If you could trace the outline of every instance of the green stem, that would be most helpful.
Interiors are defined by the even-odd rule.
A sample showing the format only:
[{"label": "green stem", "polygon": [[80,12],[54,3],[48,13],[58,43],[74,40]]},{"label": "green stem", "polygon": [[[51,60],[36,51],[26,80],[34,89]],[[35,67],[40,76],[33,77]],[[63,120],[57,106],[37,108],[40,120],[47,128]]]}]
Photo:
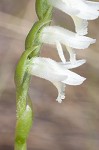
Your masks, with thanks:
[{"label": "green stem", "polygon": [[[30,83],[31,76],[28,74],[27,70],[29,66],[28,66],[30,59],[34,57],[38,57],[40,52],[40,49],[42,45],[39,38],[43,27],[44,27],[50,24],[51,20],[52,12],[52,7],[48,4],[47,0],[37,0],[36,3],[36,8],[38,17],[40,20],[35,23],[27,36],[25,42],[25,50],[22,55],[16,67],[15,75],[16,93],[16,100],[17,114],[17,118],[15,136],[15,145],[14,150],[27,150],[27,146],[26,142],[28,137],[28,135],[32,126],[33,120],[33,112],[32,103],[30,98],[28,94],[29,87]],[[44,10],[43,8],[44,6]]]},{"label": "green stem", "polygon": [[27,150],[27,147],[26,142],[22,144],[21,144],[17,142],[15,142],[15,150]]}]

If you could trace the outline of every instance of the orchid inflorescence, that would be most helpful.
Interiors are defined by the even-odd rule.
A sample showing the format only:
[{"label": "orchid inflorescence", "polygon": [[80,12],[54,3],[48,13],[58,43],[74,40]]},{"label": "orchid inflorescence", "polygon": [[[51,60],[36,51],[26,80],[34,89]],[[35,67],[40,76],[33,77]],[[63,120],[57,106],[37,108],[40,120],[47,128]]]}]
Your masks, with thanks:
[{"label": "orchid inflorescence", "polygon": [[[41,57],[32,58],[31,62],[31,66],[29,68],[29,73],[38,77],[46,79],[50,81],[55,85],[58,90],[58,96],[56,100],[60,103],[63,101],[61,100],[65,98],[65,92],[63,87],[67,86],[66,85],[66,84],[71,85],[78,85],[82,83],[85,79],[85,78],[80,76],[73,72],[68,70],[69,69],[75,68],[85,63],[87,61],[83,59],[81,60],[77,60],[76,58],[76,54],[74,49],[83,49],[88,48],[89,45],[95,43],[96,40],[88,37],[84,36],[87,32],[88,21],[86,20],[91,20],[96,19],[99,15],[99,3],[95,2],[92,2],[84,0],[48,0],[49,5],[53,6],[66,13],[72,17],[75,25],[75,29],[76,33],[68,30],[59,26],[48,26],[44,27],[41,31],[40,38],[41,43],[45,43],[53,45],[55,45],[62,63],[60,63],[56,62],[51,59],[47,58],[39,58]],[[62,43],[66,48],[69,53],[70,57],[70,61],[68,62],[67,62],[62,49]]]},{"label": "orchid inflorescence", "polygon": [[[86,78],[85,78],[69,70],[83,65],[86,61],[85,59],[77,60],[76,56],[75,49],[83,49],[87,48],[97,40],[85,36],[88,31],[88,20],[93,20],[99,17],[99,2],[95,2],[84,0],[36,0],[36,9],[37,15],[39,19],[33,26],[26,38],[25,43],[25,50],[22,55],[17,65],[15,74],[16,92],[17,114],[16,134],[15,137],[15,150],[26,150],[26,141],[33,122],[33,113],[31,101],[28,92],[31,76],[32,75],[48,80],[56,87],[58,91],[58,95],[56,100],[60,103],[65,99],[65,89],[66,85],[81,85]],[[75,28],[75,33],[59,26],[50,26],[52,18],[52,12],[54,7],[58,9],[71,16],[74,22]],[[57,62],[49,58],[39,57],[41,47],[43,43],[57,46],[56,49],[60,58],[61,62]],[[64,45],[67,50],[69,54],[69,62],[64,55],[62,45]]]}]

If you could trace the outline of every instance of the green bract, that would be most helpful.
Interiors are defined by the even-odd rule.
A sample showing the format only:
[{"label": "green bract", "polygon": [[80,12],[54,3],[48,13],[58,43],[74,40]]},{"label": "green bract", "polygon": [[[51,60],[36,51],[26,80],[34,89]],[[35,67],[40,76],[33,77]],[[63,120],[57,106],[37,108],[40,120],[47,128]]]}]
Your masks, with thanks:
[{"label": "green bract", "polygon": [[[36,0],[36,12],[38,16],[38,17],[40,20],[45,18],[45,17],[48,12],[49,8],[53,9],[52,8],[52,7],[48,2],[48,0]],[[49,18],[50,18],[52,13],[49,13],[48,19]]]}]

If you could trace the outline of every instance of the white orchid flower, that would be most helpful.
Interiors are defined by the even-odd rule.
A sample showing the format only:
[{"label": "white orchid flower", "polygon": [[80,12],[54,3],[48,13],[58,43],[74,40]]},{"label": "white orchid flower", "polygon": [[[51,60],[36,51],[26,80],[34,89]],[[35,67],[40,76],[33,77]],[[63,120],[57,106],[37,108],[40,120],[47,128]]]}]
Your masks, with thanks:
[{"label": "white orchid flower", "polygon": [[99,2],[95,2],[84,0],[49,0],[49,3],[53,6],[57,8],[71,16],[74,21],[75,25],[76,32],[81,35],[86,35],[87,33],[87,28],[88,24],[87,20],[93,20],[99,17]]},{"label": "white orchid flower", "polygon": [[65,45],[70,55],[70,60],[73,64],[74,63],[76,59],[76,55],[73,49],[74,48],[79,49],[83,49],[88,48],[89,45],[95,43],[96,40],[88,37],[79,35],[76,33],[70,31],[61,27],[57,26],[47,26],[49,27],[44,27],[42,30],[40,37],[41,42],[49,44],[56,45],[58,52],[59,55],[63,63],[67,62],[66,61],[62,50],[61,44]]},{"label": "white orchid flower", "polygon": [[73,72],[68,70],[70,68],[74,68],[79,66],[85,63],[85,60],[79,60],[76,64],[72,66],[73,65],[69,62],[65,63],[67,64],[58,63],[53,60],[49,58],[35,57],[36,58],[32,58],[30,62],[28,72],[33,75],[50,81],[51,82],[55,85],[58,91],[58,96],[56,100],[57,101],[60,103],[63,101],[61,100],[65,98],[65,88],[66,84],[71,85],[78,85],[82,84],[85,79],[86,78],[82,77],[79,75]]}]

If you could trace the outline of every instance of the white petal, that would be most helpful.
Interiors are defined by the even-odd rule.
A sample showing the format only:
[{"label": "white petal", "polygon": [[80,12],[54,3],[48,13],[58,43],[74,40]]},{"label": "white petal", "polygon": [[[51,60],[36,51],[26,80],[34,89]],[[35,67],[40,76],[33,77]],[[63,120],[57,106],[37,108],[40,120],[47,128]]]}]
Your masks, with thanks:
[{"label": "white petal", "polygon": [[71,16],[73,20],[75,25],[75,29],[78,34],[81,35],[86,35],[88,32],[88,27],[87,29],[88,25],[88,21],[80,18],[76,16],[72,15],[74,16]]},{"label": "white petal", "polygon": [[70,85],[79,85],[83,83],[83,82],[87,79],[71,71],[67,70],[66,71],[67,75],[68,73],[68,78],[66,80],[62,81],[64,83]]},{"label": "white petal", "polygon": [[32,59],[31,60],[32,64],[29,70],[30,73],[41,78],[51,81],[55,82],[60,81],[61,81],[67,78],[67,76],[65,72],[65,69],[61,67],[58,63],[53,60],[49,58],[36,57]]},{"label": "white petal", "polygon": [[[74,48],[75,47],[78,49],[84,49],[89,47],[91,45],[89,44],[94,44],[96,41],[96,39],[88,38],[90,37],[76,35],[75,37],[75,41],[73,42],[77,42],[79,43],[74,43]],[[78,44],[77,47],[75,44]]]},{"label": "white petal", "polygon": [[78,15],[76,15],[80,18],[87,20],[93,20],[98,18],[99,16],[99,11],[93,11],[93,9],[90,9],[89,13],[88,11],[83,12],[85,13],[82,12]]},{"label": "white petal", "polygon": [[[96,3],[94,2],[90,2],[86,1],[81,4],[83,5],[79,5],[79,8],[80,12],[77,16],[83,19],[89,20],[93,20],[99,17],[99,10],[98,12],[99,8],[98,5],[99,7],[99,2],[97,2],[97,6],[96,8]],[[97,9],[97,7],[98,7],[98,8]]]},{"label": "white petal", "polygon": [[54,0],[49,0],[49,3],[53,6],[70,15],[74,15],[82,19],[89,20],[93,20],[99,17],[99,10],[98,12],[99,8],[99,2],[94,2],[83,0],[56,0],[58,1]]},{"label": "white petal", "polygon": [[83,60],[76,60],[75,63],[71,63],[70,61],[65,63],[64,65],[61,61],[61,63],[58,63],[66,69],[72,69],[80,66],[84,64],[85,62],[86,64],[86,60],[82,59]]},{"label": "white petal", "polygon": [[58,52],[60,58],[63,63],[66,63],[66,60],[64,56],[63,50],[61,44],[58,42],[56,42],[56,45]]},{"label": "white petal", "polygon": [[68,46],[74,48],[79,49],[83,49],[88,48],[89,45],[95,43],[96,40],[85,36],[81,36],[75,33],[61,27],[57,26],[47,26],[49,27],[44,27],[42,31],[40,39],[41,39],[41,42],[49,44],[56,44],[56,41],[60,42],[60,43]]},{"label": "white petal", "polygon": [[[99,14],[99,10],[98,12],[99,8],[96,7],[96,5],[95,7],[96,3],[90,1],[88,4],[88,1],[84,0],[76,0],[76,5],[74,5],[75,10],[76,9],[79,8],[80,13],[76,15],[79,16],[77,17],[87,20],[93,20],[97,18],[98,18]],[[98,7],[99,6],[99,2],[97,2]]]},{"label": "white petal", "polygon": [[60,0],[48,0],[51,5],[55,7],[68,14],[72,14],[71,15],[75,14],[75,15],[79,13],[79,11],[76,7],[76,9],[71,6],[71,7],[68,5],[65,4],[67,3]]}]

